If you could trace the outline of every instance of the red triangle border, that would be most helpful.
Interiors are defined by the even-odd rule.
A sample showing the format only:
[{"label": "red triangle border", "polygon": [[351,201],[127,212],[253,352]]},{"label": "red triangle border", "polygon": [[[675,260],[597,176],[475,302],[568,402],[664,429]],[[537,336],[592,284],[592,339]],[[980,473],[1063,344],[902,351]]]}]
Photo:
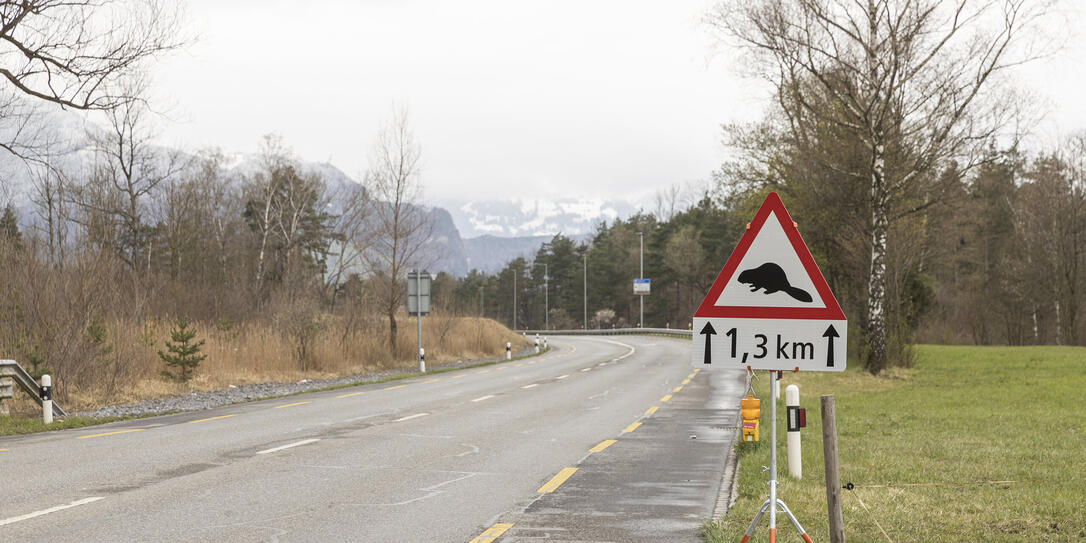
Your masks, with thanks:
[{"label": "red triangle border", "polygon": [[[701,318],[740,318],[845,320],[845,316],[797,229],[776,192],[771,192],[766,198],[746,231],[735,248],[694,315]],[[715,302],[736,271],[740,263],[771,214],[776,214],[792,246],[826,307],[818,308],[788,307],[716,306]]]}]

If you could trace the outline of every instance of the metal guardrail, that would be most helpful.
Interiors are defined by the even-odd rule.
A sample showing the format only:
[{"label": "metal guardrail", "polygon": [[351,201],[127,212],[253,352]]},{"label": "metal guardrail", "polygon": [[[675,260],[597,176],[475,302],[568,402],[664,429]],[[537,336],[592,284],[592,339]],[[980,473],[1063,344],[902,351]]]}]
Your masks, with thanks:
[{"label": "metal guardrail", "polygon": [[[42,400],[37,382],[14,360],[0,360],[0,378],[10,378],[14,380],[17,385],[41,406]],[[52,410],[55,417],[67,417],[66,413],[55,400],[52,403]]]},{"label": "metal guardrail", "polygon": [[519,332],[528,335],[533,335],[538,334],[542,336],[573,335],[664,335],[680,337],[692,337],[692,330],[674,329],[666,328],[662,329],[658,328],[619,328],[615,329],[591,329],[587,330],[583,329],[563,330],[524,330]]}]

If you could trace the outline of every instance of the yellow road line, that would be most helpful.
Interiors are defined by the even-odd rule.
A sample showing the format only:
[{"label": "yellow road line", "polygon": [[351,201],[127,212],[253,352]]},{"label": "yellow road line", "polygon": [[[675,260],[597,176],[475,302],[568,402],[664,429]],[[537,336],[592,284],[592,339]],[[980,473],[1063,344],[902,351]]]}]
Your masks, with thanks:
[{"label": "yellow road line", "polygon": [[237,414],[229,414],[225,415],[207,418],[190,421],[188,423],[197,423],[211,421],[224,419],[232,417],[237,416]]},{"label": "yellow road line", "polygon": [[122,434],[136,432],[145,430],[142,428],[135,429],[129,429],[110,432],[89,435],[77,436],[76,439],[84,439],[100,437]]},{"label": "yellow road line", "polygon": [[660,408],[657,406],[652,406],[644,413],[647,415],[651,415],[655,413]]},{"label": "yellow road line", "polygon": [[336,396],[336,398],[344,398],[351,397],[364,394],[366,392],[364,391],[360,391],[358,392],[348,393]]},{"label": "yellow road line", "polygon": [[504,370],[509,369],[508,367],[504,366],[500,366],[496,369],[499,370]]},{"label": "yellow road line", "polygon": [[452,379],[458,379],[468,376],[465,374],[462,374],[454,376],[453,375]]},{"label": "yellow road line", "polygon": [[530,361],[526,363],[526,364],[530,365],[535,363],[535,361]]},{"label": "yellow road line", "polygon": [[521,367],[524,365],[521,363],[517,363],[516,365],[515,363],[513,367]]},{"label": "yellow road line", "polygon": [[8,449],[0,449],[0,452],[4,452],[8,451]]},{"label": "yellow road line", "polygon": [[392,386],[384,388],[383,390],[391,390],[403,388],[407,387],[409,385],[394,385],[396,386]]},{"label": "yellow road line", "polygon": [[480,374],[484,374],[489,373],[490,370],[481,370],[476,372],[476,373]]},{"label": "yellow road line", "polygon": [[512,523],[496,523],[481,534],[468,543],[491,543],[515,525]]},{"label": "yellow road line", "polygon": [[426,381],[423,381],[422,384],[427,384],[434,383],[440,381],[440,379],[435,379],[430,379]]},{"label": "yellow road line", "polygon": [[611,445],[617,442],[617,440],[612,439],[603,441],[589,450],[589,452],[595,453],[600,452],[604,450]]},{"label": "yellow road line", "polygon": [[693,371],[695,374],[701,371],[701,369],[694,369]]},{"label": "yellow road line", "polygon": [[669,394],[664,396],[659,400],[662,402],[667,402],[673,397],[671,396],[673,395]]},{"label": "yellow road line", "polygon": [[683,386],[680,385],[680,386],[675,387],[672,392],[678,392],[682,390]]},{"label": "yellow road line", "polygon": [[640,422],[637,422],[633,423],[623,430],[623,433],[629,433],[634,431],[639,427],[640,427],[642,423]]},{"label": "yellow road line", "polygon": [[691,379],[695,377],[696,373],[692,373],[687,376],[687,379]]},{"label": "yellow road line", "polygon": [[276,406],[274,407],[275,409],[284,408],[303,405],[313,403],[309,401],[302,401],[304,402],[299,402],[287,404]]},{"label": "yellow road line", "polygon": [[543,486],[538,489],[538,493],[550,493],[554,491],[573,475],[580,468],[568,467],[562,470]]},{"label": "yellow road line", "polygon": [[686,385],[690,383],[691,381],[692,380],[688,378],[688,379],[683,380],[681,384],[684,385]]}]

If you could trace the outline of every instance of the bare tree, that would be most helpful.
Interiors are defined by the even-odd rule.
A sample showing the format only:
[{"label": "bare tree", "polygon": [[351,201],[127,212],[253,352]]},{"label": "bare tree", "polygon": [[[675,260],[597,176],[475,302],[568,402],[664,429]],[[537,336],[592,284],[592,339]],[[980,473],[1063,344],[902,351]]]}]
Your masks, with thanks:
[{"label": "bare tree", "polygon": [[323,180],[315,172],[303,172],[277,136],[267,136],[262,147],[263,170],[250,178],[247,183],[247,199],[245,216],[251,227],[258,234],[257,283],[261,296],[267,294],[267,282],[271,280],[283,284],[288,275],[296,271],[295,266],[319,266],[318,275],[323,273],[328,250],[330,216],[325,211],[328,203]]},{"label": "bare tree", "polygon": [[334,313],[341,285],[345,275],[361,266],[364,254],[370,245],[372,237],[368,222],[373,205],[368,191],[361,185],[350,184],[342,188],[334,199],[342,202],[342,209],[332,225],[332,236],[334,243],[332,254],[334,259],[325,275],[325,289],[330,306],[329,310]]},{"label": "bare tree", "polygon": [[968,157],[1009,121],[1009,109],[992,82],[1008,69],[1038,55],[1028,31],[1049,8],[1051,1],[1004,0],[724,0],[711,15],[711,22],[746,47],[757,73],[772,83],[794,139],[800,147],[817,148],[828,127],[860,142],[866,154],[861,169],[823,156],[824,163],[840,175],[867,182],[871,217],[867,315],[869,354],[865,364],[875,374],[887,364],[886,328],[888,231],[894,219],[924,209],[941,198],[939,193],[921,194],[936,170],[954,158]]},{"label": "bare tree", "polygon": [[181,17],[175,4],[155,0],[25,0],[0,4],[0,80],[7,84],[0,88],[0,116],[4,123],[0,147],[26,160],[41,160],[38,153],[47,143],[33,121],[38,112],[34,105],[43,103],[81,110],[111,110],[136,98],[130,93],[131,83],[145,73],[148,60],[181,46],[184,40],[176,37]]},{"label": "bare tree", "polygon": [[394,353],[397,329],[396,313],[406,296],[405,276],[410,269],[427,266],[432,260],[423,249],[432,236],[433,224],[420,202],[422,189],[419,179],[421,150],[410,128],[406,110],[396,110],[392,120],[379,131],[370,159],[370,167],[366,176],[366,185],[375,201],[373,211],[374,238],[371,249],[365,253],[371,271],[380,283],[377,290],[380,309],[388,316],[390,329],[389,344]]},{"label": "bare tree", "polygon": [[[96,210],[115,219],[121,232],[116,247],[119,256],[134,270],[145,270],[151,267],[150,250],[152,220],[148,220],[148,203],[160,186],[175,177],[186,167],[188,162],[182,154],[176,151],[168,151],[151,144],[154,133],[149,110],[143,100],[130,100],[106,112],[109,128],[104,132],[93,130],[87,134],[95,154],[94,177],[117,196],[110,199],[110,207]],[[82,206],[99,206],[103,203],[87,198],[78,198],[77,203]]]}]

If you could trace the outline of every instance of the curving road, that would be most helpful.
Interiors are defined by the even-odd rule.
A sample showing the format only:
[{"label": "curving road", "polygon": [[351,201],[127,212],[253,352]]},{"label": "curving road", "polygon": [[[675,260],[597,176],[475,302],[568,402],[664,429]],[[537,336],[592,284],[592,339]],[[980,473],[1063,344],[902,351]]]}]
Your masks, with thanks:
[{"label": "curving road", "polygon": [[628,336],[551,338],[552,351],[543,356],[486,367],[188,413],[23,437],[0,438],[0,464],[6,477],[0,500],[0,539],[7,541],[209,541],[512,542],[516,541],[619,542],[699,541],[696,530],[716,505],[744,382],[742,372],[691,372],[688,340]]}]

